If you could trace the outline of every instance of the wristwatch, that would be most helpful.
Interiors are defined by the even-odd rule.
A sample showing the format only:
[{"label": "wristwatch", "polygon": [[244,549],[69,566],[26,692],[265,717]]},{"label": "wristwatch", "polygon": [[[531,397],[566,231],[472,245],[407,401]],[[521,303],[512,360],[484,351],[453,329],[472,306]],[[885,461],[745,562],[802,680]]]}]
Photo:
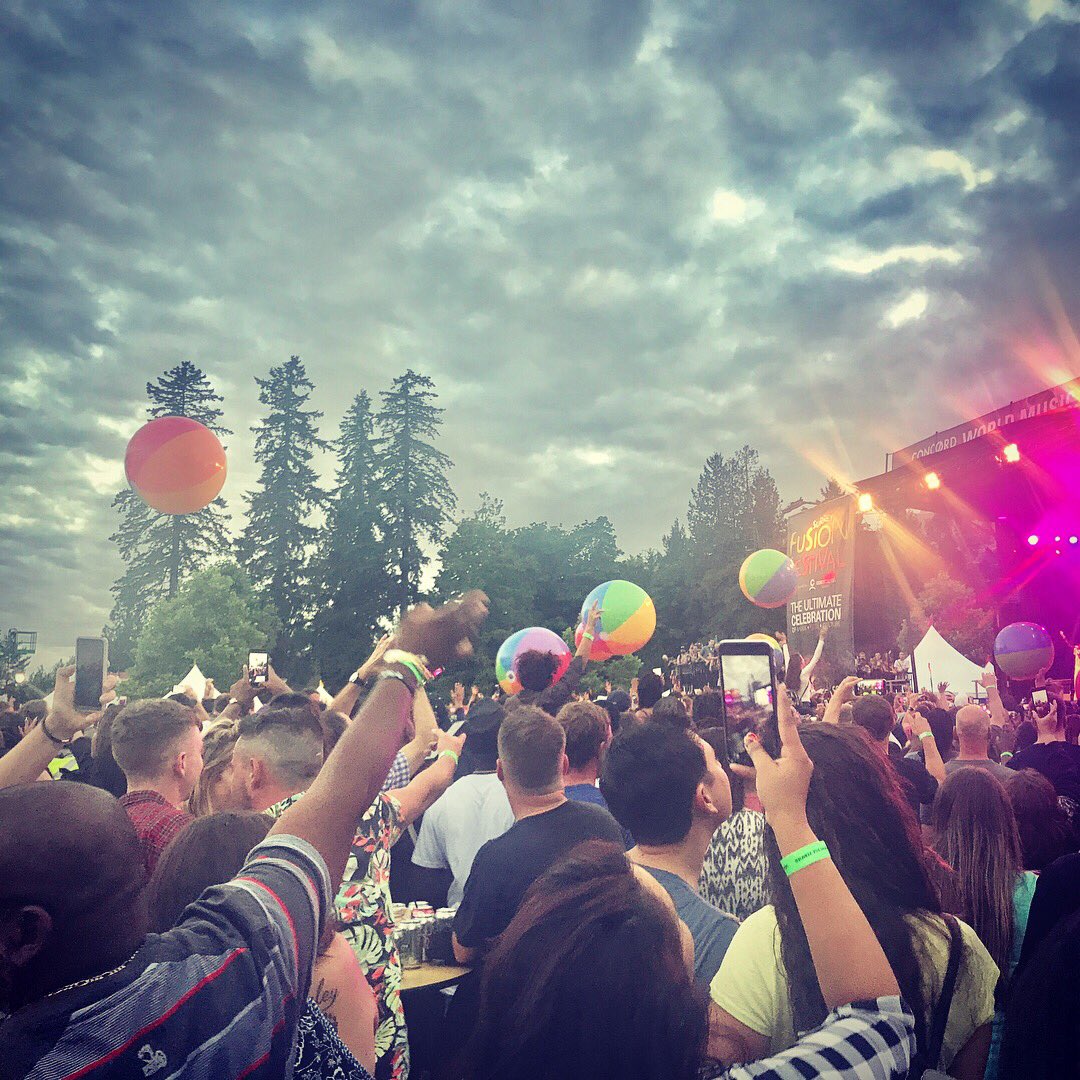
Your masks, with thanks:
[{"label": "wristwatch", "polygon": [[361,688],[366,687],[368,680],[360,675],[360,669],[357,669],[350,677],[348,682]]}]

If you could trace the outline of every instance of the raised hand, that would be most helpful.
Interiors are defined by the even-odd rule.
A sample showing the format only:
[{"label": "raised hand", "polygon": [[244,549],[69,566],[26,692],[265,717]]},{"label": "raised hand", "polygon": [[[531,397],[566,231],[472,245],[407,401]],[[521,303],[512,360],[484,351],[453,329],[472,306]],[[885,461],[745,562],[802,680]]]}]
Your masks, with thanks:
[{"label": "raised hand", "polygon": [[462,683],[456,682],[453,687],[450,697],[450,701],[451,709],[455,711],[463,709],[465,705],[465,691]]},{"label": "raised hand", "polygon": [[852,701],[855,695],[855,689],[859,681],[858,676],[848,676],[843,679],[835,691],[834,698],[838,698],[841,704]]},{"label": "raised hand", "polygon": [[[75,666],[68,666],[57,670],[54,686],[53,699],[46,721],[49,733],[56,738],[67,741],[97,721],[101,717],[101,712],[81,713],[76,709],[74,702],[74,682]],[[110,701],[115,694],[116,676],[110,676],[111,682],[101,696],[104,701],[107,694]]]},{"label": "raised hand", "polygon": [[357,670],[356,675],[361,679],[365,679],[370,676],[392,644],[394,637],[390,634],[385,634],[376,643],[369,657]]},{"label": "raised hand", "polygon": [[472,651],[472,641],[488,613],[488,598],[484,593],[474,590],[436,610],[425,604],[414,607],[405,614],[394,636],[394,643],[399,649],[425,657],[430,668],[441,667],[468,656]]},{"label": "raised hand", "polygon": [[750,731],[745,738],[745,745],[753,763],[756,790],[766,814],[766,819],[775,829],[778,824],[806,824],[806,801],[813,765],[802,744],[798,733],[797,716],[789,697],[782,694],[777,699],[778,726],[781,743],[781,754],[775,760],[768,755],[757,735]]}]

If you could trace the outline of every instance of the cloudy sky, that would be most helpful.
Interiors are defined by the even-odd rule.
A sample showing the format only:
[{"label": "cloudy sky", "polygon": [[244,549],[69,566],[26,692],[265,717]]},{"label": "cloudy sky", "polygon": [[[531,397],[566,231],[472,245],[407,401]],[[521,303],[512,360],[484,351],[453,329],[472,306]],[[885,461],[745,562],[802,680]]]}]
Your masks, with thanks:
[{"label": "cloudy sky", "polygon": [[349,398],[363,386],[374,394],[409,365],[433,376],[447,411],[443,443],[464,510],[486,489],[504,499],[511,524],[611,516],[626,551],[654,545],[684,504],[706,454],[757,445],[787,500],[815,494],[828,468],[855,480],[881,471],[885,451],[1079,372],[1078,326],[1080,7],[1068,0],[545,0],[369,0],[298,4],[7,0],[0,12],[0,443],[0,625],[39,629],[47,661],[103,625],[119,564],[108,540],[126,440],[141,421],[146,380],[186,358],[205,368],[226,400],[232,505],[254,479],[249,426],[259,417],[254,375],[298,352],[306,362],[331,437]]}]

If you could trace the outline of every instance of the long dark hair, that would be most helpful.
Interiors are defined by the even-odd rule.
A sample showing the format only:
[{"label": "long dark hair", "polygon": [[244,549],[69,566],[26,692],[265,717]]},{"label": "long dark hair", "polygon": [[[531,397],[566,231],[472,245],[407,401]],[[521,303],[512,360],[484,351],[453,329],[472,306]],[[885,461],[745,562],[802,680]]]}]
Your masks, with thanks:
[{"label": "long dark hair", "polygon": [[533,884],[517,914],[484,964],[478,1025],[469,1052],[471,1080],[590,1080],[613,1075],[623,1080],[691,1080],[696,1077],[705,1052],[708,1025],[704,991],[696,986],[683,958],[679,931],[673,913],[638,882],[625,855],[615,846],[594,841],[580,846]]},{"label": "long dark hair", "polygon": [[947,778],[936,796],[932,811],[933,849],[955,870],[958,892],[958,913],[976,932],[999,968],[1003,979],[1008,977],[1014,934],[1014,892],[1024,864],[1013,810],[1001,782],[988,772],[976,767],[960,768]]},{"label": "long dark hair", "polygon": [[[833,861],[874,930],[896,976],[903,997],[915,1017],[918,1046],[924,1047],[928,1004],[923,988],[922,959],[906,916],[920,912],[941,913],[940,899],[928,871],[918,824],[888,762],[862,729],[816,723],[799,725],[801,738],[814,767],[807,799],[807,819],[815,834],[827,843]],[[806,936],[772,831],[766,830],[770,893],[774,904],[781,937],[781,954],[790,989],[795,1031],[819,1027],[827,1015]]]},{"label": "long dark hair", "polygon": [[1059,803],[1054,786],[1044,775],[1033,769],[1023,769],[1017,771],[1005,781],[1005,790],[1015,815],[1025,869],[1039,871],[1070,850],[1071,832],[1067,816]]}]

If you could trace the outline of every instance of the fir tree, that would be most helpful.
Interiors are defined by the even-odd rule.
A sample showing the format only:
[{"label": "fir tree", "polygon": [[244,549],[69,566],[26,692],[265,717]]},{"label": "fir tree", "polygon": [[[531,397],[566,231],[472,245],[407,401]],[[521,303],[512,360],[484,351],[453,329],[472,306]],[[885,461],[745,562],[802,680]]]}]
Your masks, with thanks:
[{"label": "fir tree", "polygon": [[[225,501],[220,497],[203,510],[187,515],[164,515],[151,508],[128,487],[118,492],[113,501],[122,521],[110,539],[117,544],[126,570],[113,586],[114,604],[105,633],[110,641],[110,663],[120,670],[131,664],[139,631],[154,604],[164,596],[175,596],[181,580],[216,556],[229,554],[231,545],[225,518]],[[165,372],[155,383],[147,383],[148,417],[187,416],[201,423],[222,437],[232,433],[220,423],[223,413],[216,405],[223,399],[214,392],[204,372],[187,360]]]},{"label": "fir tree", "polygon": [[329,686],[336,688],[347,679],[368,639],[375,639],[382,632],[382,621],[391,609],[392,582],[377,491],[379,463],[374,440],[374,424],[369,396],[363,391],[355,397],[342,422],[337,447],[338,465],[335,490],[330,502],[319,561],[319,578],[324,590],[320,608],[314,623],[315,646],[320,673]]},{"label": "fir tree", "polygon": [[327,505],[327,494],[317,486],[317,474],[311,463],[314,453],[330,448],[317,434],[316,423],[323,415],[320,411],[304,408],[314,388],[299,357],[294,355],[283,365],[271,368],[268,379],[256,379],[262,404],[269,408],[265,419],[251,430],[255,433],[255,459],[261,466],[258,488],[244,497],[248,507],[248,523],[238,543],[238,555],[256,589],[264,595],[276,613],[283,630],[277,646],[277,669],[294,671],[307,646],[305,629],[314,607],[311,565],[320,529],[311,523],[314,516]]},{"label": "fir tree", "polygon": [[409,370],[394,381],[390,390],[381,392],[382,408],[376,421],[382,436],[376,441],[381,460],[380,483],[387,542],[393,556],[393,567],[397,580],[393,603],[401,611],[417,600],[425,559],[420,542],[436,545],[442,542],[448,522],[456,506],[456,498],[445,475],[453,462],[432,445],[440,427],[442,410],[431,403],[436,396],[432,379]]}]

